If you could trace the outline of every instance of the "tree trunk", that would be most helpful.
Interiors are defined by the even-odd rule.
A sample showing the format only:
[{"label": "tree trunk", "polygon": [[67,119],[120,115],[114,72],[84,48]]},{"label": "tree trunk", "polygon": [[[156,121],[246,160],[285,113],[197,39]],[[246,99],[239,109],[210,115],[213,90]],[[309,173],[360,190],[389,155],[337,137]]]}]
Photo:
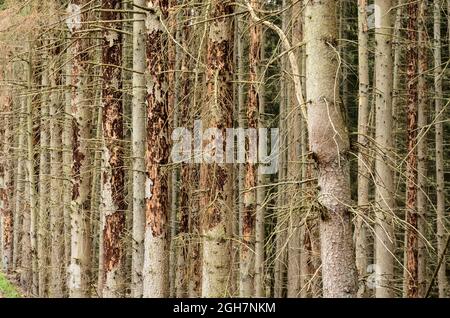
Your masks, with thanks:
[{"label": "tree trunk", "polygon": [[375,16],[380,18],[375,27],[375,36],[376,46],[375,51],[376,93],[376,130],[375,143],[378,148],[375,165],[375,198],[376,202],[375,229],[375,257],[377,284],[376,289],[376,298],[393,297],[392,281],[394,272],[393,260],[394,244],[394,229],[393,225],[394,205],[394,189],[391,152],[393,144],[392,139],[392,60],[391,20],[390,13],[392,6],[392,0],[375,0]]},{"label": "tree trunk", "polygon": [[[255,218],[257,207],[256,189],[257,181],[257,164],[252,162],[246,162],[244,166],[245,170],[244,184],[243,203],[244,208],[242,222],[240,261],[240,297],[251,297],[253,293],[254,282],[253,281],[254,274],[255,222]],[[246,111],[247,123],[247,128],[254,131],[258,128],[259,104],[258,81],[258,69],[260,61],[261,27],[254,22],[250,25],[249,62],[249,81],[247,107]],[[258,0],[251,0],[250,4],[255,10],[259,10],[259,5]],[[254,145],[250,145],[250,140],[247,139],[247,149],[249,149]]]},{"label": "tree trunk", "polygon": [[[442,101],[443,101],[442,82],[441,35],[441,1],[434,0],[434,74],[435,98],[435,133],[436,173],[436,191],[437,201],[436,205],[437,221],[437,253],[438,257],[443,256],[446,241],[445,232],[445,204],[444,181],[444,165],[443,142],[443,118],[442,114],[443,110]],[[448,283],[446,275],[446,264],[444,261],[438,272],[438,280],[439,298],[447,297],[447,293]]]},{"label": "tree trunk", "polygon": [[322,209],[320,226],[322,265],[323,291],[324,297],[354,297],[357,291],[355,258],[352,237],[351,217],[348,207],[351,203],[350,190],[349,159],[349,144],[348,131],[343,118],[342,106],[339,102],[339,93],[335,83],[338,73],[338,57],[335,47],[337,43],[337,29],[335,11],[336,2],[332,0],[317,2],[309,2],[306,7],[305,18],[305,36],[307,60],[306,65],[306,90],[308,98],[308,126],[310,150],[318,168],[319,198]]},{"label": "tree trunk", "polygon": [[[145,183],[145,114],[146,92],[146,84],[144,75],[146,66],[145,39],[146,32],[145,27],[145,12],[134,12],[133,33],[133,88],[132,129],[133,187],[133,232],[132,267],[132,293],[133,297],[138,298],[142,297],[143,289],[142,272],[144,261],[144,238],[145,216],[145,189],[143,186]],[[145,8],[145,0],[135,0],[134,5]],[[137,6],[133,10],[139,10]]]},{"label": "tree trunk", "polygon": [[169,161],[168,110],[168,80],[166,72],[167,66],[166,52],[167,46],[167,40],[161,21],[166,20],[168,16],[168,0],[149,1],[147,6],[156,9],[147,16],[147,65],[151,80],[147,98],[147,135],[145,197],[146,201],[146,216],[144,250],[143,289],[144,298],[169,297],[169,218],[168,173],[165,166]]},{"label": "tree trunk", "polygon": [[3,272],[10,273],[12,268],[13,250],[13,213],[11,200],[13,191],[13,165],[11,157],[13,149],[12,145],[13,135],[12,124],[13,101],[9,91],[8,91],[4,101],[4,113],[5,111],[3,126],[4,127],[3,131],[4,133],[2,141],[3,142],[2,149],[3,153],[2,163],[2,167],[0,167],[0,211],[0,215],[2,219],[2,227],[1,231],[2,235],[1,239],[2,249],[2,254],[1,256]]},{"label": "tree trunk", "polygon": [[426,9],[429,2],[425,0],[420,3],[418,43],[418,82],[417,86],[418,96],[418,116],[417,123],[418,129],[417,152],[417,185],[418,189],[417,198],[418,230],[420,236],[418,240],[418,296],[423,298],[426,292],[427,278],[426,270],[427,266],[427,244],[425,239],[427,236],[426,224],[427,196],[427,164],[428,148],[427,143],[428,139],[427,130],[427,118],[429,109],[427,92],[426,73],[428,69],[427,52],[426,15]]},{"label": "tree trunk", "polygon": [[[287,297],[291,298],[295,298],[300,296],[302,286],[301,277],[301,259],[303,256],[301,252],[301,239],[302,231],[301,226],[303,215],[298,207],[302,199],[302,185],[293,183],[288,188],[288,194],[290,210],[289,212],[288,251],[287,286]],[[300,106],[296,102],[295,91],[291,95],[288,104],[288,150],[287,177],[290,182],[301,180],[302,167],[300,161],[302,156],[301,149],[301,131],[302,127]],[[292,19],[293,23],[292,30],[292,42],[294,45],[303,41],[302,14],[301,1],[292,6]],[[296,62],[299,62],[299,68],[301,73],[301,52],[296,51],[296,56],[298,57]],[[290,90],[295,89],[292,84]]]},{"label": "tree trunk", "polygon": [[359,91],[358,112],[358,145],[359,149],[358,154],[358,215],[356,216],[355,229],[356,267],[357,265],[359,280],[358,297],[364,297],[368,296],[366,288],[366,280],[368,261],[368,250],[367,229],[366,220],[368,219],[369,207],[369,165],[367,149],[369,146],[368,140],[369,134],[369,75],[368,32],[367,13],[366,8],[367,4],[367,0],[358,0],[358,62]]},{"label": "tree trunk", "polygon": [[[73,12],[81,22],[78,26],[71,30],[74,43],[71,52],[72,59],[71,80],[71,97],[72,131],[72,177],[73,183],[72,187],[71,222],[71,235],[69,275],[69,280],[68,284],[70,297],[83,298],[90,296],[89,285],[90,257],[90,228],[89,223],[90,203],[89,199],[90,183],[90,155],[88,149],[88,141],[91,137],[90,107],[86,103],[87,96],[86,91],[86,85],[88,81],[87,58],[85,51],[87,45],[83,31],[83,23],[87,17],[85,13]],[[79,6],[74,11],[86,4],[84,0],[73,1],[72,6]],[[58,233],[62,236],[61,224],[58,224]],[[61,257],[61,251],[56,257]],[[58,216],[62,218],[63,214]]]},{"label": "tree trunk", "polygon": [[102,18],[104,25],[102,49],[102,75],[103,83],[102,92],[103,114],[103,136],[104,140],[102,176],[102,202],[101,206],[103,221],[103,268],[105,281],[103,291],[103,297],[120,297],[124,293],[123,278],[124,245],[123,238],[125,227],[125,218],[126,204],[124,198],[124,181],[123,130],[122,79],[121,73],[122,59],[122,52],[121,13],[121,0],[102,0]]},{"label": "tree trunk", "polygon": [[[202,163],[200,170],[200,187],[201,191],[200,204],[202,211],[202,233],[203,237],[202,292],[202,297],[222,297],[227,295],[229,291],[229,277],[231,269],[230,258],[231,253],[230,246],[231,226],[233,203],[233,171],[230,165],[215,163]],[[228,0],[223,1],[212,0],[209,15],[212,20],[209,26],[206,73],[206,91],[205,102],[202,108],[202,118],[204,127],[211,128],[217,128],[223,136],[227,127],[232,127],[233,112],[232,93],[232,70],[233,42],[232,21],[230,17],[233,12],[232,3]],[[217,153],[209,153],[208,154],[216,157]],[[204,146],[207,140],[202,140]]]},{"label": "tree trunk", "polygon": [[407,184],[406,205],[406,238],[405,243],[407,260],[405,270],[408,272],[406,276],[406,296],[409,298],[418,298],[418,236],[417,229],[418,219],[416,207],[417,197],[417,156],[416,151],[417,125],[417,65],[418,61],[417,48],[417,37],[418,3],[409,3],[407,10],[409,18],[408,21],[408,35],[407,64],[407,104],[406,108],[407,122],[407,148],[408,154],[406,160],[406,180]]},{"label": "tree trunk", "polygon": [[[264,266],[265,262],[265,251],[264,247],[265,241],[265,232],[266,200],[266,192],[264,186],[266,183],[266,176],[260,171],[258,171],[257,182],[258,187],[256,190],[257,207],[255,219],[255,260],[254,281],[255,297],[264,297],[265,293],[265,270]],[[264,127],[265,123],[263,116],[265,112],[265,102],[263,69],[262,62],[265,57],[265,50],[264,46],[265,40],[264,34],[261,29],[260,34],[261,41],[260,48],[261,49],[260,56],[260,62],[258,79],[259,113],[258,123],[259,127]]]}]

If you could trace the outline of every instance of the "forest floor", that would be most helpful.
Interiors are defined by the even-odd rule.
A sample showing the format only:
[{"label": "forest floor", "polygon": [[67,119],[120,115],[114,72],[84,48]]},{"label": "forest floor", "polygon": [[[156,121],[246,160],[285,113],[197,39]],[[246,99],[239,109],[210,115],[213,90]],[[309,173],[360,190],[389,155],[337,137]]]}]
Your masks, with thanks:
[{"label": "forest floor", "polygon": [[21,296],[17,289],[10,281],[6,276],[4,273],[0,272],[0,298],[20,298]]}]

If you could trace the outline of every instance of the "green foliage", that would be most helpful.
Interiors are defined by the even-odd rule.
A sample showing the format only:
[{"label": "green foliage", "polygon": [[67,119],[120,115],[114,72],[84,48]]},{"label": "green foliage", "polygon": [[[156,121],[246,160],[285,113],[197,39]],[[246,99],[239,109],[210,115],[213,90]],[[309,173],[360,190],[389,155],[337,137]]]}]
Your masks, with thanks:
[{"label": "green foliage", "polygon": [[19,293],[16,289],[9,281],[5,276],[4,274],[0,272],[0,293],[3,297],[8,298],[19,298],[21,297]]}]

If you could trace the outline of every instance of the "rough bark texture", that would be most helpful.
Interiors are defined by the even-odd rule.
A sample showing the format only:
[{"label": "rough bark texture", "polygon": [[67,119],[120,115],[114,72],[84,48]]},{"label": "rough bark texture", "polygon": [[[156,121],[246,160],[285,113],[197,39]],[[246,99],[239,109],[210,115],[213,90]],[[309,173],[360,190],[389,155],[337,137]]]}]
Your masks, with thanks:
[{"label": "rough bark texture", "polygon": [[102,77],[103,81],[102,94],[103,118],[103,134],[104,140],[102,178],[102,200],[103,234],[103,265],[105,281],[103,293],[103,297],[120,297],[123,293],[122,269],[123,265],[124,249],[123,237],[125,228],[125,216],[126,204],[124,200],[124,170],[123,147],[121,143],[123,139],[123,117],[121,69],[122,63],[122,52],[121,15],[119,11],[121,7],[121,0],[102,0],[102,8],[106,10],[102,12],[102,19],[109,22],[104,23],[102,50]]},{"label": "rough bark texture", "polygon": [[[142,279],[142,272],[144,260],[144,239],[145,217],[145,189],[143,186],[145,183],[145,116],[146,94],[146,86],[144,73],[146,67],[145,42],[146,38],[145,25],[145,12],[134,12],[133,35],[133,88],[132,129],[133,187],[133,225],[132,270],[132,288],[133,297],[142,297],[143,286]],[[135,6],[145,7],[146,0],[134,0]]]},{"label": "rough bark texture", "polygon": [[376,81],[375,85],[376,93],[376,127],[375,140],[377,148],[375,167],[375,186],[376,214],[375,235],[376,239],[375,246],[375,258],[377,282],[376,291],[376,296],[382,298],[393,296],[393,290],[391,286],[394,268],[393,264],[394,230],[392,221],[394,210],[394,198],[393,200],[394,189],[391,152],[393,144],[392,139],[392,58],[391,54],[392,50],[391,29],[392,29],[390,13],[392,6],[392,1],[388,0],[375,0],[376,17],[380,17],[375,29],[375,38],[376,42],[375,55],[375,63]]},{"label": "rough bark texture", "polygon": [[[253,295],[254,248],[255,240],[255,218],[257,206],[256,195],[257,175],[257,167],[256,163],[246,161],[245,166],[243,205],[244,206],[242,224],[240,260],[240,297],[249,297]],[[249,82],[247,106],[246,112],[247,122],[247,128],[254,130],[258,128],[259,105],[258,84],[258,68],[260,60],[261,31],[259,25],[254,23],[250,25],[249,62]],[[249,3],[255,10],[259,9],[259,0],[253,0]],[[254,146],[249,144],[249,140],[246,138],[246,147],[247,151]]]},{"label": "rough bark texture", "polygon": [[168,81],[166,72],[167,62],[165,52],[167,40],[161,21],[167,19],[168,11],[168,0],[156,0],[147,2],[148,8],[152,9],[148,15],[146,23],[147,29],[147,66],[150,77],[150,82],[148,86],[147,105],[147,125],[146,174],[145,189],[146,211],[145,239],[144,248],[143,291],[144,297],[168,297],[169,291],[169,247],[168,218],[169,212],[168,199],[168,177],[165,169],[169,159],[168,114]]},{"label": "rough bark texture", "polygon": [[320,225],[322,265],[323,291],[323,297],[354,297],[357,291],[355,258],[352,237],[351,216],[348,208],[351,204],[349,170],[349,145],[348,132],[343,119],[342,105],[339,104],[339,94],[335,82],[338,75],[338,58],[336,50],[337,40],[337,31],[334,0],[310,1],[307,5],[305,15],[305,36],[307,60],[306,65],[306,90],[308,98],[308,126],[310,150],[318,168],[319,200],[323,208]]},{"label": "rough bark texture", "polygon": [[[227,295],[229,291],[229,277],[231,270],[230,258],[231,252],[230,247],[232,202],[233,197],[232,193],[233,179],[231,165],[212,163],[210,164],[202,164],[200,170],[200,187],[201,191],[200,206],[202,211],[203,258],[202,271],[202,297],[222,297]],[[232,30],[232,19],[228,16],[233,13],[232,3],[228,0],[223,1],[212,0],[210,10],[210,22],[208,38],[206,80],[207,86],[205,100],[202,110],[202,118],[204,127],[217,128],[224,134],[227,127],[231,127],[233,115],[232,88],[231,82],[232,78],[233,35]],[[203,140],[204,145],[211,140]]]}]

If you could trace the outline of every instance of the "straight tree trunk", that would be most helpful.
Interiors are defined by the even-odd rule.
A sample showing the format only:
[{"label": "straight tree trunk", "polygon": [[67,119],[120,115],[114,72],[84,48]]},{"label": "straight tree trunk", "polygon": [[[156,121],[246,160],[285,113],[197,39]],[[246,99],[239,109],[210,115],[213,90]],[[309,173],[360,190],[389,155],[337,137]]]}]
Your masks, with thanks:
[{"label": "straight tree trunk", "polygon": [[[439,258],[443,255],[446,241],[445,232],[445,204],[444,181],[444,165],[443,142],[443,118],[442,114],[443,110],[442,102],[443,98],[442,85],[442,74],[441,41],[441,12],[440,1],[434,0],[434,41],[433,45],[434,51],[434,76],[435,98],[435,139],[436,167],[436,191],[437,201],[436,205],[437,221],[437,254]],[[441,298],[447,297],[447,293],[448,283],[446,275],[446,264],[443,262],[437,273],[439,296]]]},{"label": "straight tree trunk", "polygon": [[416,151],[417,127],[417,109],[418,105],[417,86],[417,62],[418,64],[417,43],[418,4],[409,2],[407,10],[408,14],[408,35],[407,64],[407,104],[406,108],[407,118],[407,148],[408,154],[406,160],[406,177],[407,187],[406,206],[406,239],[405,243],[406,249],[406,258],[407,260],[405,269],[407,272],[406,279],[406,296],[409,298],[418,298],[418,238],[417,227],[418,223],[417,206],[417,155]]},{"label": "straight tree trunk", "polygon": [[[292,298],[300,297],[301,287],[301,238],[302,232],[301,225],[303,216],[300,209],[297,208],[301,200],[302,190],[302,184],[291,184],[288,188],[288,196],[290,203],[289,219],[288,244],[287,291],[287,297]],[[300,107],[296,101],[295,91],[292,92],[288,104],[288,150],[287,148],[288,156],[287,171],[288,181],[292,181],[301,180],[302,167],[300,161],[302,156],[301,149],[301,131],[302,127],[301,120],[301,112]],[[300,1],[293,5],[291,12],[292,18],[292,43],[295,45],[302,42],[303,33],[302,24],[302,2]],[[301,67],[301,52],[296,51],[297,58],[297,61]],[[290,89],[295,90],[292,84]]]},{"label": "straight tree trunk", "polygon": [[[133,230],[132,263],[132,293],[133,297],[138,298],[142,297],[143,293],[142,271],[144,262],[144,239],[145,217],[145,189],[143,186],[145,183],[145,116],[146,94],[146,84],[144,75],[146,66],[146,55],[145,51],[146,39],[145,20],[146,16],[144,11],[140,12],[136,11],[134,14],[133,31],[133,86],[132,133],[133,199]],[[139,10],[138,7],[145,8],[145,0],[134,0],[136,6],[133,10]]]},{"label": "straight tree trunk", "polygon": [[33,85],[33,75],[34,67],[33,54],[31,48],[32,43],[29,43],[29,58],[27,66],[27,87],[28,91],[26,104],[27,108],[26,114],[27,114],[26,126],[27,138],[26,183],[26,187],[27,207],[24,216],[23,231],[24,229],[24,240],[22,246],[22,265],[21,280],[23,288],[29,293],[36,295],[37,279],[37,232],[37,222],[36,199],[34,171],[34,141],[33,118],[33,99],[32,95]]},{"label": "straight tree trunk", "polygon": [[[201,164],[200,173],[200,188],[201,192],[200,205],[202,212],[201,224],[203,237],[202,292],[202,297],[222,297],[228,294],[230,285],[229,280],[231,269],[230,257],[231,253],[230,243],[233,202],[233,171],[230,165],[214,162],[209,164],[205,163]],[[232,92],[232,82],[233,32],[231,16],[233,12],[233,7],[231,1],[211,0],[209,16],[211,20],[207,39],[206,88],[205,102],[202,108],[202,118],[204,127],[217,128],[223,136],[226,128],[232,126],[233,113]],[[209,155],[217,155],[216,152]],[[206,140],[202,140],[204,145]]]},{"label": "straight tree trunk", "polygon": [[40,148],[39,171],[39,195],[38,236],[38,247],[37,251],[39,276],[38,279],[38,293],[39,297],[45,297],[47,292],[48,266],[48,255],[47,251],[49,247],[47,236],[49,229],[49,204],[50,196],[47,190],[50,185],[50,159],[49,152],[50,148],[49,103],[49,93],[50,89],[49,72],[49,54],[44,53],[42,65],[43,71],[41,81],[42,90],[41,101],[40,124]]},{"label": "straight tree trunk", "polygon": [[4,110],[5,114],[3,123],[4,127],[3,144],[2,150],[4,155],[0,169],[0,181],[3,181],[0,185],[0,214],[2,221],[1,237],[2,251],[1,259],[2,261],[2,268],[5,273],[11,273],[13,254],[13,213],[11,199],[12,199],[13,185],[13,166],[11,156],[13,148],[12,147],[13,134],[12,127],[13,129],[12,121],[13,101],[9,91],[7,91],[4,103]]},{"label": "straight tree trunk", "polygon": [[327,298],[342,297],[355,297],[357,290],[357,276],[351,224],[351,217],[348,206],[351,205],[349,163],[349,142],[348,131],[345,125],[342,107],[339,102],[339,93],[335,83],[338,72],[338,58],[336,50],[337,40],[337,21],[335,13],[336,0],[326,0],[319,2],[309,2],[306,7],[305,18],[305,36],[307,60],[306,65],[306,90],[308,98],[308,115],[307,122],[308,126],[310,150],[318,168],[319,199],[322,206],[322,212],[320,226],[322,263],[323,296]]},{"label": "straight tree trunk", "polygon": [[368,249],[367,228],[365,221],[369,212],[369,165],[367,149],[369,146],[368,142],[369,132],[369,74],[368,33],[367,10],[366,12],[367,0],[358,0],[358,62],[359,93],[358,106],[358,144],[359,148],[358,155],[358,211],[359,215],[356,216],[355,227],[355,237],[356,263],[359,279],[358,297],[367,297],[366,282],[366,278],[368,262]]},{"label": "straight tree trunk", "polygon": [[146,215],[144,249],[143,290],[143,296],[151,298],[169,297],[169,216],[168,173],[165,166],[169,160],[168,103],[168,77],[166,73],[167,67],[166,53],[167,47],[167,40],[162,23],[168,16],[168,1],[164,0],[148,1],[147,6],[154,9],[147,17],[147,66],[151,80],[147,98],[147,134],[145,194],[146,206]]},{"label": "straight tree trunk", "polygon": [[426,270],[427,266],[427,257],[426,242],[424,238],[426,238],[427,196],[427,164],[428,148],[427,143],[428,139],[427,130],[427,118],[429,109],[427,92],[426,73],[428,69],[427,52],[426,15],[426,9],[429,1],[425,0],[420,3],[419,11],[418,56],[418,82],[417,86],[418,96],[418,116],[417,123],[418,129],[417,152],[417,185],[418,189],[417,198],[418,230],[420,236],[418,240],[418,296],[423,298],[426,292],[427,278]]},{"label": "straight tree trunk", "polygon": [[103,220],[103,260],[104,280],[103,297],[113,298],[123,296],[124,289],[123,280],[124,242],[125,219],[126,205],[124,195],[124,180],[123,135],[122,78],[121,73],[122,59],[121,6],[121,0],[102,0],[102,17],[104,29],[102,47],[102,75],[103,133],[104,142],[103,153],[102,182],[102,199],[101,208]]},{"label": "straight tree trunk", "polygon": [[[260,171],[258,171],[257,182],[258,187],[256,190],[257,207],[255,219],[255,259],[254,282],[255,297],[263,297],[265,294],[265,270],[264,266],[265,262],[265,251],[264,247],[265,243],[265,232],[266,200],[266,192],[264,187],[266,183],[266,176]],[[259,112],[258,123],[259,127],[264,127],[265,122],[263,117],[265,112],[265,102],[263,68],[262,63],[265,57],[265,50],[264,46],[265,40],[264,33],[260,29],[260,36],[261,40],[260,47],[260,55],[258,81]]]},{"label": "straight tree trunk", "polygon": [[[244,207],[242,223],[242,230],[241,234],[242,238],[240,256],[240,297],[251,297],[254,292],[254,284],[253,280],[254,274],[255,223],[255,218],[257,207],[256,187],[257,183],[257,173],[258,167],[256,163],[252,162],[246,162],[244,166],[245,168],[244,186],[243,203]],[[246,114],[247,120],[247,128],[256,132],[258,127],[259,107],[258,78],[258,69],[260,61],[261,31],[259,25],[254,22],[250,22],[249,65],[249,85],[248,89]],[[259,10],[259,0],[251,0],[250,4],[255,10]],[[247,149],[251,148],[250,142],[247,138]]]},{"label": "straight tree trunk", "polygon": [[[87,3],[83,0],[79,0],[72,3],[72,7],[81,23],[70,30],[74,42],[71,53],[71,105],[72,123],[71,127],[72,133],[72,174],[71,178],[73,181],[71,202],[71,234],[69,276],[69,296],[75,298],[85,298],[90,296],[89,285],[90,260],[91,256],[89,243],[90,237],[89,215],[90,211],[89,197],[90,187],[90,173],[88,141],[91,137],[90,132],[90,108],[86,103],[87,96],[86,91],[86,85],[88,80],[87,57],[84,51],[87,46],[85,38],[87,34],[82,31],[85,27],[82,23],[87,19],[86,13],[76,12]],[[57,231],[62,236],[62,225],[60,219]],[[55,257],[61,257],[61,250]],[[59,218],[65,217],[60,213]],[[66,131],[70,127],[65,127]]]},{"label": "straight tree trunk", "polygon": [[376,97],[376,126],[375,141],[377,149],[375,168],[375,198],[376,204],[375,223],[375,253],[376,275],[377,280],[376,293],[377,298],[393,297],[392,281],[394,272],[393,260],[394,244],[394,229],[393,225],[394,203],[394,189],[391,153],[393,145],[392,138],[392,61],[391,16],[392,0],[375,0],[375,16],[379,18],[375,26],[375,37],[376,45],[375,49]]}]

